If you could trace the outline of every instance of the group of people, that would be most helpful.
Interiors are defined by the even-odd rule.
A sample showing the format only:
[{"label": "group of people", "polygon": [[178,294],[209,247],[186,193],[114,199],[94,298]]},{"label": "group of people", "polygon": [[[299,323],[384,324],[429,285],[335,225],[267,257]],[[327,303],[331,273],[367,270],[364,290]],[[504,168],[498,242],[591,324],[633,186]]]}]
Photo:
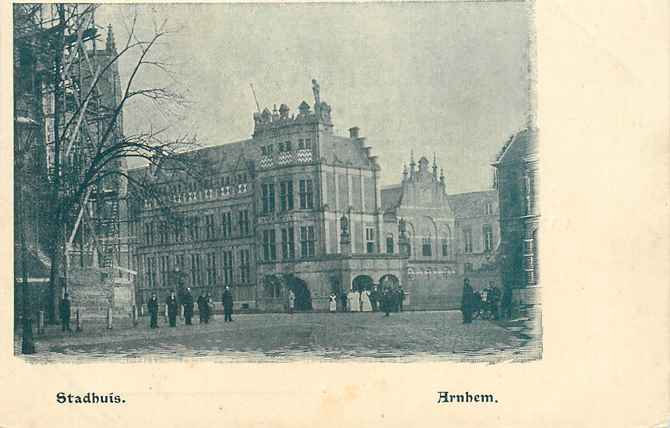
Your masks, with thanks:
[{"label": "group of people", "polygon": [[[471,323],[473,318],[477,316],[488,317],[496,319],[510,319],[512,311],[512,291],[511,287],[505,287],[503,292],[491,281],[488,287],[478,291],[473,290],[467,277],[464,282],[461,305],[463,323]],[[342,312],[384,312],[385,316],[389,316],[390,312],[402,312],[406,293],[402,287],[385,287],[380,290],[375,286],[372,290],[352,291],[340,294]],[[186,325],[192,325],[192,320],[194,308],[194,300],[190,288],[187,288],[178,302],[175,291],[171,292],[165,303],[169,327],[176,327],[178,310],[181,304]],[[209,293],[203,290],[197,300],[200,323],[208,324],[213,312],[213,302]],[[71,303],[68,293],[65,293],[60,305],[60,312],[63,331],[71,331],[70,325]],[[233,293],[227,285],[222,295],[222,301],[224,312],[224,322],[232,322],[233,304]],[[150,328],[158,328],[158,315],[159,305],[156,293],[152,293],[147,305],[150,317]],[[293,290],[289,290],[288,299],[288,313],[294,313],[296,297]],[[329,297],[329,312],[337,312],[337,294],[333,291]]]},{"label": "group of people", "polygon": [[[180,305],[183,307],[183,313],[185,325],[192,325],[192,321],[194,309],[194,300],[190,288],[187,288],[178,302],[175,290],[171,292],[165,303],[166,307],[168,321],[170,327],[176,327],[178,310]],[[213,312],[213,301],[209,293],[203,290],[195,303],[197,303],[200,323],[208,324]],[[232,322],[233,302],[233,293],[227,285],[222,296],[222,300],[224,311],[224,322]],[[153,293],[147,304],[150,317],[150,328],[158,328],[158,313],[159,305],[156,293]]]},{"label": "group of people", "polygon": [[474,316],[479,316],[499,320],[500,318],[511,319],[512,303],[512,289],[506,286],[503,293],[493,282],[489,282],[489,286],[479,291],[475,291],[470,284],[469,279],[465,278],[464,283],[461,306],[461,310],[463,315],[463,323],[471,323]]},{"label": "group of people", "polygon": [[[391,312],[402,312],[406,294],[402,287],[385,287],[380,290],[376,285],[370,290],[355,291],[351,290],[347,293],[341,293],[341,307],[344,312],[384,312],[386,317]],[[329,298],[329,311],[334,313],[337,309],[337,296],[333,291]]]}]

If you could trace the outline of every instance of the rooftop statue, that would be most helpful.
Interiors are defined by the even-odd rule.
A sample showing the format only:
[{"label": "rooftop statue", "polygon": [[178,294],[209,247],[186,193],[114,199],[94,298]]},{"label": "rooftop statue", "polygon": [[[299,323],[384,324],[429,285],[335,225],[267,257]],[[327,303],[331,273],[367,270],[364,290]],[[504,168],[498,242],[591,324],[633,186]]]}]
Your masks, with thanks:
[{"label": "rooftop statue", "polygon": [[312,86],[315,102],[315,109],[319,108],[321,104],[320,99],[320,86],[317,81],[316,79],[312,79]]}]

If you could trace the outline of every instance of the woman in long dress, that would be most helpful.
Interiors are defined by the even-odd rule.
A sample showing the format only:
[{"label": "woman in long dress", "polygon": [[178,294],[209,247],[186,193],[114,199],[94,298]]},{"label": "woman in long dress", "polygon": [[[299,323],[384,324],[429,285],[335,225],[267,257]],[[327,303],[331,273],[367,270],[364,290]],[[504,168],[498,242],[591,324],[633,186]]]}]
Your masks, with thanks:
[{"label": "woman in long dress", "polygon": [[361,311],[364,312],[368,312],[372,311],[372,307],[370,299],[370,291],[366,290],[364,290],[361,294]]},{"label": "woman in long dress", "polygon": [[360,311],[360,304],[359,293],[355,292],[352,289],[348,294],[348,299],[349,307],[351,312],[356,312]]},{"label": "woman in long dress", "polygon": [[335,293],[331,293],[329,299],[329,311],[332,313],[336,312],[337,304],[337,297]]}]

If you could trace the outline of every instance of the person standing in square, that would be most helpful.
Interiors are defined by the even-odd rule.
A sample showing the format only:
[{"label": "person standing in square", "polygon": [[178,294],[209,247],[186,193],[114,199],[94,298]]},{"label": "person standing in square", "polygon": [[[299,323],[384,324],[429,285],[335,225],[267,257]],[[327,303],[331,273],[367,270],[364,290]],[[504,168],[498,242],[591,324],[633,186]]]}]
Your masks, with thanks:
[{"label": "person standing in square", "polygon": [[62,332],[66,331],[71,332],[70,324],[71,312],[71,301],[67,292],[65,292],[60,304],[60,313],[62,325]]},{"label": "person standing in square", "polygon": [[232,322],[233,304],[233,295],[231,290],[229,286],[226,286],[223,294],[222,301],[224,308],[224,322]]},{"label": "person standing in square", "polygon": [[206,323],[207,307],[207,301],[206,299],[204,290],[201,290],[200,296],[198,297],[197,302],[198,309],[199,315],[199,320],[200,324]]},{"label": "person standing in square", "polygon": [[335,293],[333,292],[332,291],[329,297],[329,311],[332,313],[336,312],[337,302],[337,298]]},{"label": "person standing in square", "polygon": [[150,328],[158,328],[157,322],[158,312],[158,301],[156,293],[152,293],[151,297],[147,305],[150,317]]},{"label": "person standing in square", "polygon": [[288,301],[288,310],[289,314],[292,314],[294,312],[295,304],[295,295],[292,289],[289,290]]},{"label": "person standing in square", "polygon": [[193,296],[190,288],[187,288],[183,298],[183,306],[185,322],[186,325],[192,325],[192,320],[194,305]]},{"label": "person standing in square", "polygon": [[474,293],[472,287],[470,286],[469,279],[465,277],[464,282],[461,309],[463,316],[463,324],[472,323],[472,316],[474,300]]},{"label": "person standing in square", "polygon": [[174,290],[172,291],[166,302],[167,309],[169,322],[170,327],[176,327],[176,321],[178,305]]}]

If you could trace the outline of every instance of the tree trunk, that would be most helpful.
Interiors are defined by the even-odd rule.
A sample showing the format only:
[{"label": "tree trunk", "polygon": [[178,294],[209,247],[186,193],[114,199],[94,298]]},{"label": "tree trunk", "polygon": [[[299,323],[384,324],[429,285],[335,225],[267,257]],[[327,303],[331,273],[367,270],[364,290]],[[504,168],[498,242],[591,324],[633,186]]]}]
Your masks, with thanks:
[{"label": "tree trunk", "polygon": [[56,324],[57,322],[55,309],[56,307],[56,290],[58,278],[58,273],[59,253],[57,244],[53,243],[50,252],[50,259],[51,263],[50,274],[49,289],[47,301],[47,319],[50,324]]}]

